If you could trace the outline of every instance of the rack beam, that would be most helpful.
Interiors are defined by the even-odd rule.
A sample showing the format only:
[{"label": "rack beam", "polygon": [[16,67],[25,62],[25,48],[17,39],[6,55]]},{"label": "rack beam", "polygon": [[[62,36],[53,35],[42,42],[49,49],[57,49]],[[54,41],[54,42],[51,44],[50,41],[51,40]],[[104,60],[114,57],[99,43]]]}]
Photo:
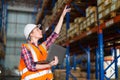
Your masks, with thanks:
[{"label": "rack beam", "polygon": [[[97,33],[98,31],[98,26],[95,26],[95,27],[88,31],[83,32],[82,35],[75,37],[71,40],[67,40],[66,43],[62,44],[64,46],[69,43],[71,43],[84,38],[85,37],[92,34],[93,33]],[[116,23],[120,22],[120,15],[117,16],[109,20],[104,23],[100,24],[99,28],[100,26],[100,29],[104,29],[108,27],[112,27],[110,26]]]}]

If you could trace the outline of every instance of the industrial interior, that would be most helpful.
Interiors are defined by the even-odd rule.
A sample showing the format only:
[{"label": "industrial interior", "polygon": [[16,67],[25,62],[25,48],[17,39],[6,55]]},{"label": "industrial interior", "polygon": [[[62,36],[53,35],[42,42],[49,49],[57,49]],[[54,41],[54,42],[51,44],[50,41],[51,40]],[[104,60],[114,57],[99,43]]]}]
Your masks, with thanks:
[{"label": "industrial interior", "polygon": [[42,42],[52,33],[56,26],[62,13],[65,6],[66,5],[70,7],[71,11],[67,13],[65,17],[63,22],[61,31],[58,38],[56,39],[55,44],[59,45],[67,49],[64,57],[63,64],[52,67],[52,70],[54,78],[53,80],[120,80],[120,0],[1,0],[0,3],[0,80],[20,80],[21,76],[19,72],[18,67],[20,61],[21,47],[22,43],[26,43],[26,40],[23,32],[24,30],[25,25],[29,23],[33,23],[37,25],[41,23],[43,30],[43,37],[40,41]]}]

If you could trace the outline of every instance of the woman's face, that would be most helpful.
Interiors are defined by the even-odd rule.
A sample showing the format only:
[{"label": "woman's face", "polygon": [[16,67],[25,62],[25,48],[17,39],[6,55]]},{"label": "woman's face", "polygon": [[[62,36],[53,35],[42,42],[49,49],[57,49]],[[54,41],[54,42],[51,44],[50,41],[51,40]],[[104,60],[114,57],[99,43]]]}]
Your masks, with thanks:
[{"label": "woman's face", "polygon": [[40,30],[37,26],[36,28],[34,28],[30,35],[32,37],[36,37],[34,38],[40,39],[44,36],[42,34],[42,30]]}]

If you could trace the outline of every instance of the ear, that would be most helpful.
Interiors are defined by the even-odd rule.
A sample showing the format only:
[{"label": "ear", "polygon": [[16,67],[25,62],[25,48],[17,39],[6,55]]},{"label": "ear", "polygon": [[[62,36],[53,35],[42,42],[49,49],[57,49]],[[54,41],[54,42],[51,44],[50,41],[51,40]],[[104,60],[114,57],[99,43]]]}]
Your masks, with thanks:
[{"label": "ear", "polygon": [[29,36],[32,37],[33,35],[32,31]]}]

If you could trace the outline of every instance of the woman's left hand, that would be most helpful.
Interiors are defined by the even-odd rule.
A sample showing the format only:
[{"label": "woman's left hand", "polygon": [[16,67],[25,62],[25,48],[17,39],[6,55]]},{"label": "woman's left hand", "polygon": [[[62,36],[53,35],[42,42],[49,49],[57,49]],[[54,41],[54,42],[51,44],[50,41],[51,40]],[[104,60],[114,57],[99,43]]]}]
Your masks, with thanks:
[{"label": "woman's left hand", "polygon": [[52,66],[53,66],[57,65],[59,61],[57,56],[55,56],[53,62],[52,60],[49,64]]}]

